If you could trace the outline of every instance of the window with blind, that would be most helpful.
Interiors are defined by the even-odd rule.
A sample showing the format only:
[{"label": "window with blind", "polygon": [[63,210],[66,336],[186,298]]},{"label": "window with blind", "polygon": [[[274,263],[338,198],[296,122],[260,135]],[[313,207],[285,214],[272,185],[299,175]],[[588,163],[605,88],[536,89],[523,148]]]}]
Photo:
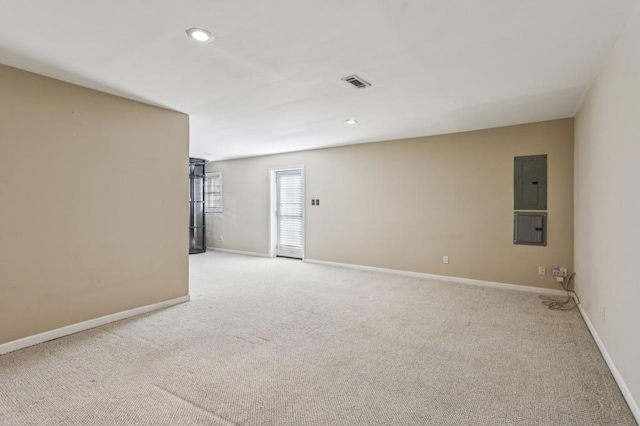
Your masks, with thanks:
[{"label": "window with blind", "polygon": [[208,212],[218,213],[222,212],[222,174],[219,172],[215,172],[206,174],[205,189],[205,211]]}]

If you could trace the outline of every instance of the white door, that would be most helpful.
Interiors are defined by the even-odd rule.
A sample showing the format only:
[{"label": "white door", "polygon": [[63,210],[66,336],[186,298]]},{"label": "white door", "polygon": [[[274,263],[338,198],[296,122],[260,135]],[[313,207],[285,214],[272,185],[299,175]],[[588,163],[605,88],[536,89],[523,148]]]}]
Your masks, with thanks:
[{"label": "white door", "polygon": [[277,241],[276,252],[277,256],[281,256],[302,259],[303,255],[304,229],[304,219],[303,215],[304,201],[304,184],[302,170],[296,169],[297,170],[276,171],[276,201]]}]

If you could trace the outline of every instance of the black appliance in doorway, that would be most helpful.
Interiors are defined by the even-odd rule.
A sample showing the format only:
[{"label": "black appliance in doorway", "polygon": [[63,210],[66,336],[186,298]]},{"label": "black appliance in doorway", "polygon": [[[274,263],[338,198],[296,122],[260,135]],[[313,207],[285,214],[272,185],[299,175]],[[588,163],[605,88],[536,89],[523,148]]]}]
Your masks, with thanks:
[{"label": "black appliance in doorway", "polygon": [[190,158],[189,164],[190,194],[189,202],[190,206],[189,248],[189,254],[202,253],[206,251],[205,205],[205,169],[206,159]]}]

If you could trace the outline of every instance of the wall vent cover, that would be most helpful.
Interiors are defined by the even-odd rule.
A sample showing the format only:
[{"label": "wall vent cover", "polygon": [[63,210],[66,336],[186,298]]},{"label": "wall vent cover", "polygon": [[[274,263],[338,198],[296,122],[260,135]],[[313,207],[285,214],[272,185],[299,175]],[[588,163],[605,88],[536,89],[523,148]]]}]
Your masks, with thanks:
[{"label": "wall vent cover", "polygon": [[354,86],[355,88],[360,89],[366,88],[371,86],[372,85],[360,77],[356,75],[350,75],[350,76],[342,78],[342,80]]}]

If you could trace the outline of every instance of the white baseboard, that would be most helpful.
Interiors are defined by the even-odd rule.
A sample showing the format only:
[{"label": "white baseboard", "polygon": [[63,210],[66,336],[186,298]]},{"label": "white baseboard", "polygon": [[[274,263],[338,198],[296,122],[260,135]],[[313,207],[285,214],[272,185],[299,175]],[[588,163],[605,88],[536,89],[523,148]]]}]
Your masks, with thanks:
[{"label": "white baseboard", "polygon": [[636,420],[636,422],[640,424],[640,409],[638,405],[612,359],[609,354],[603,342],[600,338],[595,328],[589,318],[586,312],[578,302],[574,294],[574,299],[578,307],[579,311],[591,334],[606,363],[609,368],[625,399],[630,409]]},{"label": "white baseboard", "polygon": [[259,257],[271,257],[267,254],[254,252],[242,251],[234,250],[230,249],[226,249],[214,247],[207,247],[208,250],[212,250],[216,251],[242,255],[252,256]]},{"label": "white baseboard", "polygon": [[309,263],[367,271],[387,273],[433,280],[451,282],[470,285],[503,289],[514,290],[541,294],[545,294],[563,296],[567,296],[566,292],[562,290],[550,289],[519,285],[487,281],[472,279],[415,272],[358,265],[308,259],[303,260]]},{"label": "white baseboard", "polygon": [[23,338],[5,343],[0,344],[0,355],[4,354],[51,340],[83,331],[117,321],[168,307],[190,301],[190,295],[185,296],[120,312],[85,321]]}]

